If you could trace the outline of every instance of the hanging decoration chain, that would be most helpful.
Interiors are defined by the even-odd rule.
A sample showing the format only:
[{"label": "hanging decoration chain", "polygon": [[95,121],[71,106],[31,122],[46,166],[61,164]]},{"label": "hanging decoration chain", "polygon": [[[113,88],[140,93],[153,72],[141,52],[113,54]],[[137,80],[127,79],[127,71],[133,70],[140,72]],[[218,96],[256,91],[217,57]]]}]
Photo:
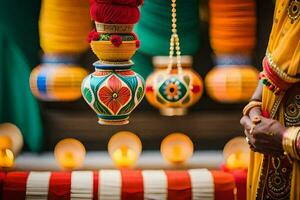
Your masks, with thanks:
[{"label": "hanging decoration chain", "polygon": [[175,46],[176,54],[176,59],[177,63],[176,65],[178,73],[178,74],[182,74],[181,57],[180,45],[179,41],[179,37],[177,33],[177,26],[176,21],[177,23],[176,6],[176,0],[172,0],[171,7],[172,5],[172,34],[170,39],[170,43],[169,60],[169,64],[167,70],[168,73],[170,74],[172,70],[173,64],[174,48]]}]

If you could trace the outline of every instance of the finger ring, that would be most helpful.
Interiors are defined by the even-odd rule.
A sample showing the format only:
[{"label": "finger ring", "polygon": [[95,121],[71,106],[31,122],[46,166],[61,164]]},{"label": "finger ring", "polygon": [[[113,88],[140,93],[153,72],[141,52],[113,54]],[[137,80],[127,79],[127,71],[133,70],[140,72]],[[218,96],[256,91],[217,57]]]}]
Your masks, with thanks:
[{"label": "finger ring", "polygon": [[249,138],[247,137],[245,137],[246,140],[249,145],[250,143]]},{"label": "finger ring", "polygon": [[249,134],[252,135],[252,133],[256,125],[252,125],[251,130],[250,128]]},{"label": "finger ring", "polygon": [[267,135],[274,136],[277,134],[273,132],[269,132],[268,134],[267,132]]},{"label": "finger ring", "polygon": [[260,123],[261,121],[260,117],[259,116],[255,116],[252,120],[253,123],[256,124]]}]

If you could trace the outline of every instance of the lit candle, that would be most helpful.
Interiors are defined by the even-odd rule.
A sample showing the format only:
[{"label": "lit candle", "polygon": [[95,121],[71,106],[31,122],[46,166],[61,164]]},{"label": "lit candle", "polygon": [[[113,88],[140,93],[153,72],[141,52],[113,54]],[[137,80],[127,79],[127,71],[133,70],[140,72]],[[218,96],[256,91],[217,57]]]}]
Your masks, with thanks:
[{"label": "lit candle", "polygon": [[[15,156],[20,152],[23,146],[23,137],[21,133],[20,129],[13,124],[9,123],[2,123],[4,124],[0,124],[0,136],[2,139],[0,138],[0,146],[3,145],[9,145],[9,149],[12,151]],[[7,138],[11,139],[10,140],[9,142]]]},{"label": "lit candle", "polygon": [[110,138],[108,145],[108,151],[111,157],[111,158],[117,167],[126,168],[133,167],[136,163],[139,157],[142,150],[142,144],[138,136],[130,132],[124,131],[117,133]]},{"label": "lit candle", "polygon": [[247,142],[244,137],[238,137],[231,139],[225,146],[223,151],[224,157],[226,163],[226,167],[229,169],[247,169],[249,162],[249,157],[250,151]]},{"label": "lit candle", "polygon": [[76,169],[81,167],[83,163],[85,158],[86,152],[84,145],[79,141],[75,139],[71,138],[67,138],[60,141],[55,147],[54,154],[57,162],[61,168],[67,170],[71,170]]},{"label": "lit candle", "polygon": [[174,164],[178,164],[186,162],[193,154],[194,146],[193,148],[193,143],[189,137],[188,136],[181,133],[173,133],[164,138],[161,144],[161,153],[164,159],[169,162]]},{"label": "lit candle", "polygon": [[1,136],[0,134],[0,168],[9,168],[13,167],[14,163],[14,155],[11,149],[12,149],[12,141],[10,137],[6,135],[2,134]]}]

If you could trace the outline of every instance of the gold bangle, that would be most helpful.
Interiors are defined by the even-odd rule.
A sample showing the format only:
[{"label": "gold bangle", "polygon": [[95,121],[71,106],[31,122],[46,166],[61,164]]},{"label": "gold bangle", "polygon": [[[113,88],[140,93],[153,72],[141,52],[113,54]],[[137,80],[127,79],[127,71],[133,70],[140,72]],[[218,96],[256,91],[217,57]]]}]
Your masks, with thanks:
[{"label": "gold bangle", "polygon": [[113,33],[124,34],[128,34],[132,32],[134,24],[110,24],[95,22],[96,29],[98,33]]},{"label": "gold bangle", "polygon": [[248,116],[250,112],[251,109],[255,107],[260,107],[262,106],[262,102],[256,101],[251,101],[244,107],[243,111],[243,115],[246,116]]},{"label": "gold bangle", "polygon": [[300,156],[297,150],[297,146],[296,148],[297,143],[297,139],[299,134],[300,128],[293,127],[289,127],[286,133],[284,133],[282,143],[285,154],[286,155],[291,158],[295,159],[300,160]]}]

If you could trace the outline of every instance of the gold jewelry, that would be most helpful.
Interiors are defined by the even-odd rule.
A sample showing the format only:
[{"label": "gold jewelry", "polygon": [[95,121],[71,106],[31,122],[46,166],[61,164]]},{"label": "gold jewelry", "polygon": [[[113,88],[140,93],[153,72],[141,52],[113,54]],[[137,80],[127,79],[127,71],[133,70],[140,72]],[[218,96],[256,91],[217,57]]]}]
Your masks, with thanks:
[{"label": "gold jewelry", "polygon": [[250,112],[251,109],[255,107],[260,107],[262,106],[262,102],[256,101],[251,101],[244,107],[243,111],[243,115],[246,116],[248,116]]},{"label": "gold jewelry", "polygon": [[300,160],[300,156],[298,151],[297,150],[297,140],[300,130],[300,128],[294,127],[289,127],[285,133],[284,133],[282,142],[283,148],[284,151],[287,156],[291,161],[292,159],[290,158],[293,158],[299,160]]},{"label": "gold jewelry", "polygon": [[174,50],[176,50],[176,60],[177,64],[176,66],[178,70],[178,74],[182,74],[183,72],[182,66],[181,63],[181,53],[180,46],[179,37],[177,33],[177,26],[176,21],[177,23],[176,5],[176,0],[172,0],[171,7],[172,5],[172,34],[170,40],[169,60],[169,63],[167,69],[167,73],[170,74],[172,70],[173,66],[173,62]]},{"label": "gold jewelry", "polygon": [[134,24],[110,24],[95,22],[96,29],[98,33],[117,33],[128,34],[132,32]]},{"label": "gold jewelry", "polygon": [[261,121],[261,120],[259,116],[255,116],[252,120],[252,122],[256,125],[260,123]]},{"label": "gold jewelry", "polygon": [[247,137],[245,137],[246,140],[249,145],[250,143],[249,138]]},{"label": "gold jewelry", "polygon": [[254,129],[256,126],[254,123],[251,127],[250,131],[249,132],[249,133],[251,136]]}]

